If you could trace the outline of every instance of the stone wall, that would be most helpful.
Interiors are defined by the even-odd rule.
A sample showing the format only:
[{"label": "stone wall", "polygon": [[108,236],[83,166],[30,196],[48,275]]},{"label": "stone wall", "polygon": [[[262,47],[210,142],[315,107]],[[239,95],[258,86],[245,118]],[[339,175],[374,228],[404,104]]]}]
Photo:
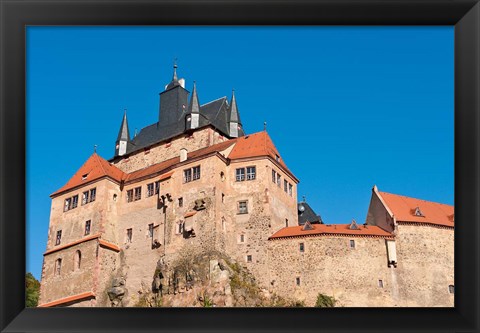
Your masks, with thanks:
[{"label": "stone wall", "polygon": [[[315,237],[300,237],[270,240],[268,247],[270,290],[275,292],[284,297],[303,300],[307,306],[313,306],[319,293],[334,297],[337,301],[336,306],[353,306],[357,307],[374,306],[394,306],[399,305],[392,298],[395,280],[392,276],[392,268],[387,267],[385,238],[326,236],[317,236]],[[350,248],[350,240],[355,240],[355,248]],[[300,252],[300,243],[304,243],[304,252]],[[379,287],[379,280],[383,282],[383,287]],[[296,278],[300,279],[298,286]]]},{"label": "stone wall", "polygon": [[168,141],[153,145],[149,148],[140,150],[129,155],[130,156],[119,157],[112,161],[113,164],[124,172],[129,173],[164,161],[179,156],[181,149],[186,149],[189,153],[227,140],[225,137],[210,127],[207,127],[196,131],[190,135],[188,134],[178,136]]},{"label": "stone wall", "polygon": [[398,265],[396,271],[398,282],[398,296],[404,306],[454,306],[454,294],[449,292],[449,285],[454,285],[454,228],[439,227],[431,225],[409,224],[398,222],[396,233],[396,243]]},{"label": "stone wall", "polygon": [[[95,239],[68,248],[60,251],[45,255],[44,260],[41,283],[41,290],[39,304],[51,302],[66,297],[91,291],[94,291],[95,279],[95,272],[97,264],[97,247],[98,241]],[[78,249],[81,253],[80,269],[75,268],[75,254]],[[60,273],[59,275],[55,271],[56,263],[57,259],[62,259]]]}]

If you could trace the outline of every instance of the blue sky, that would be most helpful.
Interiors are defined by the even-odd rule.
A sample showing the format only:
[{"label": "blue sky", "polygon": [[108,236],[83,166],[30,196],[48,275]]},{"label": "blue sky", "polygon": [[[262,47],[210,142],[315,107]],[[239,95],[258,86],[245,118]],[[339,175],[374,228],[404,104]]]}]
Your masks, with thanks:
[{"label": "blue sky", "polygon": [[268,132],[287,165],[300,180],[297,197],[306,196],[308,202],[327,223],[364,222],[373,185],[384,191],[449,204],[454,202],[454,83],[454,27],[101,27],[28,27],[27,33],[27,269],[40,279],[43,254],[46,246],[51,201],[49,195],[65,184],[68,180],[93,152],[93,145],[98,145],[97,152],[106,159],[111,158],[124,109],[127,109],[131,133],[157,121],[160,93],[171,78],[173,59],[178,58],[178,75],[186,79],[186,88],[191,91],[195,79],[201,104],[230,94],[234,87],[244,129],[248,134],[261,131],[266,120]]}]

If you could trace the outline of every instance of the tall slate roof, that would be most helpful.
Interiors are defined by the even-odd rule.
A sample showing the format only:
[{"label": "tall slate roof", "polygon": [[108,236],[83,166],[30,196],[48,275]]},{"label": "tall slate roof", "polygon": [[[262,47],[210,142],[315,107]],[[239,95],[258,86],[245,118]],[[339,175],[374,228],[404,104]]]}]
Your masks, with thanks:
[{"label": "tall slate roof", "polygon": [[[298,223],[299,225],[303,225],[308,221],[311,223],[323,223],[323,222],[320,216],[316,214],[310,206],[305,202],[301,202],[297,204],[298,210]],[[303,206],[303,212],[302,210],[301,206],[302,208]]]},{"label": "tall slate roof", "polygon": [[[172,138],[182,134],[190,130],[186,126],[186,116],[191,113],[199,113],[199,120],[198,129],[207,126],[212,126],[229,139],[235,136],[230,135],[230,127],[229,122],[234,121],[240,124],[240,117],[236,103],[235,96],[232,96],[231,106],[225,96],[207,103],[200,105],[196,87],[195,85],[193,91],[189,100],[188,107],[180,105],[179,110],[171,110],[167,107],[160,112],[168,112],[168,123],[157,122],[141,129],[139,133],[128,142],[126,154],[129,154],[152,145]],[[160,104],[163,109],[162,98],[167,98],[165,92],[170,91],[177,87],[182,87],[178,78],[176,70],[178,66],[174,65],[174,70],[173,77],[170,83],[166,86],[165,91],[160,94]],[[118,137],[124,137],[129,135],[126,123],[126,117],[125,115]],[[245,135],[242,128],[237,135],[241,136]]]}]

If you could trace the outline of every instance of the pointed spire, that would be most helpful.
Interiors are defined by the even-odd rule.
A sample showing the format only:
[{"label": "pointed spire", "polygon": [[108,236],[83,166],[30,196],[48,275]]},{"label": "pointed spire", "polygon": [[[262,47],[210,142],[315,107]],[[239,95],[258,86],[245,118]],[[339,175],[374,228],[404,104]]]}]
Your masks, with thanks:
[{"label": "pointed spire", "polygon": [[130,141],[130,136],[129,132],[127,116],[126,109],[124,111],[124,115],[122,121],[119,132],[117,137],[115,151],[115,156],[120,156],[124,155],[127,151],[127,146]]},{"label": "pointed spire", "polygon": [[240,123],[240,122],[237,105],[235,96],[235,92],[232,88],[232,96],[230,106],[231,104],[230,121],[231,122],[236,122]]},{"label": "pointed spire", "polygon": [[117,138],[117,141],[130,141],[130,137],[129,133],[127,117],[127,111],[128,110],[124,109],[124,114],[120,128]]},{"label": "pointed spire", "polygon": [[174,87],[179,86],[181,85],[178,79],[177,74],[177,68],[178,68],[177,64],[177,60],[175,59],[173,67],[173,75],[172,80],[165,88],[165,90],[168,90]]},{"label": "pointed spire", "polygon": [[230,104],[229,125],[229,133],[230,137],[239,137],[244,135],[244,134],[240,118],[234,91],[232,88],[232,96]]},{"label": "pointed spire", "polygon": [[194,80],[192,95],[188,109],[189,113],[200,113],[200,106],[199,102],[198,97],[196,86],[196,82]]},{"label": "pointed spire", "polygon": [[174,63],[174,67],[173,65],[174,71],[172,81],[178,81],[177,75],[176,71],[178,66],[177,65],[177,58],[175,58]]}]

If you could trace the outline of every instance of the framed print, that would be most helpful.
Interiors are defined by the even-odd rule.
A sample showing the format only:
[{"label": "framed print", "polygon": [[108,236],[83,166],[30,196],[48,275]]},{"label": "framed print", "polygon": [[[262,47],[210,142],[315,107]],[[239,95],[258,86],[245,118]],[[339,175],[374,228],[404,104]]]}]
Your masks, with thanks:
[{"label": "framed print", "polygon": [[80,1],[23,3],[2,1],[2,49],[1,194],[1,332],[144,330],[185,331],[413,331],[477,331],[478,293],[478,182],[479,6],[477,2],[312,2],[138,2],[112,1],[93,3]]}]

